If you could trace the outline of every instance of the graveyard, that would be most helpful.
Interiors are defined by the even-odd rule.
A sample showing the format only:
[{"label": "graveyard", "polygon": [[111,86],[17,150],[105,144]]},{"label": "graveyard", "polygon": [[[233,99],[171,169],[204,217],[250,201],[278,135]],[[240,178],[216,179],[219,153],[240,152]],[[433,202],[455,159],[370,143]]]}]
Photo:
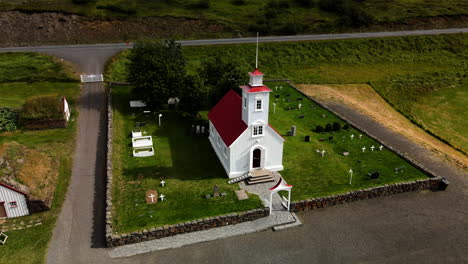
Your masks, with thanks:
[{"label": "graveyard", "polygon": [[[141,109],[129,108],[131,86],[112,86],[112,97],[114,110],[113,125],[113,163],[114,171],[113,196],[114,218],[113,228],[118,232],[128,232],[203,218],[262,207],[262,203],[256,195],[249,195],[249,199],[240,201],[236,197],[235,191],[240,189],[237,184],[229,185],[224,171],[210,145],[205,131],[205,135],[198,135],[192,132],[192,125],[206,125],[207,120],[202,118],[197,120],[186,118],[173,111],[168,110],[161,113],[161,127],[159,127],[159,113],[144,113]],[[151,136],[154,155],[147,157],[134,157],[132,145],[132,133],[134,129],[139,129],[143,137]],[[158,203],[146,204],[145,195],[148,190],[156,190],[159,196],[164,194],[164,201],[155,197]],[[213,197],[215,184],[221,196]],[[165,182],[163,188],[161,181]],[[211,196],[208,200],[207,195]]]},{"label": "graveyard", "polygon": [[[379,149],[380,144],[359,131],[351,127],[345,129],[346,123],[298,92],[286,83],[271,82],[266,84],[273,90],[270,101],[270,122],[285,138],[283,163],[285,168],[281,173],[287,182],[293,185],[292,200],[299,200],[330,195],[392,183],[409,181],[426,178],[426,175],[386,148]],[[341,128],[337,131],[315,132],[316,126],[322,126],[325,131],[328,123],[332,129],[335,122],[339,123]],[[296,125],[296,136],[289,136],[288,132],[292,125]],[[377,172],[381,175],[376,179],[371,179],[372,172]],[[350,183],[350,168],[353,172],[351,185]],[[310,136],[310,142],[305,142],[305,136]]]},{"label": "graveyard", "polygon": [[[72,120],[66,128],[58,129],[32,130],[26,130],[20,127],[13,131],[0,132],[0,159],[8,160],[13,171],[0,167],[0,181],[13,175],[20,181],[28,186],[32,195],[49,201],[51,209],[48,211],[21,217],[8,219],[0,223],[0,229],[7,230],[8,240],[8,246],[0,247],[0,256],[12,259],[19,263],[39,263],[43,261],[48,243],[51,237],[55,222],[64,199],[71,173],[73,147],[74,147],[76,111],[72,110]],[[0,56],[0,107],[7,107],[11,109],[17,109],[21,107],[27,97],[48,94],[61,94],[65,95],[73,108],[79,93],[79,85],[66,66],[59,64],[53,57],[30,53],[7,53]]]}]

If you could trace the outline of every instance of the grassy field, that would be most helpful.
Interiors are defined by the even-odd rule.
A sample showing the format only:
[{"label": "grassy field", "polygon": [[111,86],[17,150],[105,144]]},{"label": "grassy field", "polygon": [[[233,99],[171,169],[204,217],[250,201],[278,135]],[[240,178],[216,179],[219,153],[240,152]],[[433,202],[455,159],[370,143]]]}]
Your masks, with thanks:
[{"label": "grassy field", "polygon": [[[45,255],[55,222],[64,200],[71,173],[73,147],[75,132],[75,121],[77,114],[73,109],[79,93],[79,84],[71,81],[74,77],[67,70],[66,66],[56,65],[51,57],[38,55],[30,53],[14,53],[10,54],[0,54],[2,58],[0,62],[3,66],[0,70],[1,81],[0,86],[0,106],[20,107],[25,97],[45,93],[55,93],[67,95],[72,107],[72,120],[66,129],[55,129],[36,131],[18,131],[0,133],[0,147],[6,143],[16,143],[47,156],[52,161],[50,169],[52,173],[56,173],[58,178],[48,184],[55,188],[50,211],[9,220],[1,226],[9,227],[14,223],[22,221],[26,222],[35,219],[40,219],[42,225],[20,230],[6,232],[9,237],[6,245],[0,246],[1,263],[44,263]],[[23,81],[32,80],[41,80],[41,82],[23,83],[15,82],[19,80]],[[68,83],[63,83],[64,79]],[[56,75],[58,79],[54,79]]]},{"label": "grassy field", "polygon": [[[279,95],[279,99],[270,99],[270,109],[274,109],[272,103],[276,102],[276,114],[270,113],[269,122],[284,136],[293,124],[297,126],[297,137],[285,136],[286,140],[284,146],[284,158],[283,163],[285,170],[281,173],[287,181],[295,187],[292,194],[293,200],[298,200],[335,194],[381,185],[426,178],[427,176],[387,149],[379,150],[379,144],[365,135],[359,140],[360,131],[351,128],[338,131],[317,133],[312,131],[318,124],[324,127],[328,123],[339,122],[344,125],[342,121],[332,114],[309,100],[287,84],[272,83],[268,86],[273,89],[272,98]],[[378,179],[370,179],[368,173],[375,171],[382,173]],[[354,170],[352,185],[349,185],[349,169]],[[304,142],[305,135],[311,136],[311,142]],[[394,172],[396,167],[403,168],[403,172],[398,173]],[[325,150],[326,154],[322,157],[317,151]],[[274,87],[278,85],[284,87],[276,91]],[[341,155],[344,152],[349,152],[348,156]],[[371,146],[375,146],[374,152],[370,150]],[[299,103],[302,105],[301,110],[297,107]],[[366,152],[362,151],[362,147],[366,147]],[[287,111],[288,107],[295,108]],[[350,138],[354,133],[355,139]]]},{"label": "grassy field", "polygon": [[[162,127],[157,126],[157,116],[152,114],[145,116],[140,111],[131,110],[128,105],[131,87],[113,87],[112,91],[114,111],[113,155],[114,167],[114,188],[113,192],[114,220],[114,230],[121,233],[182,222],[207,217],[262,207],[261,203],[257,195],[251,195],[249,200],[238,201],[234,192],[239,189],[237,185],[228,185],[226,174],[212,149],[207,137],[196,137],[188,135],[191,125],[202,121],[185,119],[173,112],[163,112]],[[131,132],[136,121],[143,121],[147,124],[142,130],[152,136],[155,152],[155,157],[138,158],[132,157]],[[167,201],[150,204],[145,203],[145,191],[155,189],[166,196]],[[227,192],[226,196],[206,200],[203,196],[213,193],[213,187],[216,183],[219,187],[220,192]],[[158,186],[162,175],[167,183],[165,187]]]},{"label": "grassy field", "polygon": [[[323,8],[322,3],[334,1],[319,0],[302,1],[290,0],[274,1],[252,0],[236,1],[220,0],[160,1],[126,0],[115,1],[111,0],[81,1],[86,4],[76,4],[71,0],[28,0],[26,1],[8,1],[0,4],[0,10],[49,11],[60,11],[79,14],[87,16],[103,18],[161,16],[180,17],[215,21],[237,31],[243,32],[247,29],[251,31],[259,30],[268,33],[281,33],[286,34],[317,31],[334,31],[349,25],[342,26],[343,16],[348,15],[341,7]],[[367,1],[348,1],[346,8],[355,8],[371,17],[374,25],[379,25],[383,23],[396,23],[409,25],[416,23],[410,19],[415,20],[428,17],[464,15],[468,14],[468,6],[465,1],[459,0],[442,1],[432,0],[403,0],[395,1],[369,0]]]},{"label": "grassy field", "polygon": [[[378,93],[394,107],[412,121],[466,154],[467,133],[466,128],[468,124],[463,115],[466,111],[467,75],[468,69],[466,63],[468,56],[468,34],[350,40],[260,44],[260,67],[268,79],[285,78],[293,80],[295,83],[330,84],[371,83]],[[184,52],[188,59],[189,71],[196,72],[204,59],[213,56],[221,56],[229,58],[241,65],[246,72],[252,69],[255,56],[255,45],[244,44],[202,47],[184,47]],[[115,80],[125,81],[125,65],[127,52],[124,52],[108,66],[108,75]]]}]

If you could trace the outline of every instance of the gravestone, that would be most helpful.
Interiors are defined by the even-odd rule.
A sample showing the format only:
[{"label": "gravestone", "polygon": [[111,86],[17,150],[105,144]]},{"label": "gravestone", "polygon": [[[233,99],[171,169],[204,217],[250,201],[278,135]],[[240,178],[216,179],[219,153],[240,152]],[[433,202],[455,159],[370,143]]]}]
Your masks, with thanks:
[{"label": "gravestone", "polygon": [[332,140],[335,138],[332,136],[331,136],[327,139]]},{"label": "gravestone", "polygon": [[287,99],[287,102],[290,103],[292,101],[289,99]]},{"label": "gravestone", "polygon": [[246,192],[244,192],[246,191],[242,189],[240,190],[235,191],[236,195],[239,201],[240,200],[244,200],[249,199],[249,198]]},{"label": "gravestone", "polygon": [[290,97],[290,96],[289,92],[287,95],[286,93],[286,97]]},{"label": "gravestone", "polygon": [[197,135],[200,134],[200,127],[198,124],[196,127],[196,133]]},{"label": "gravestone", "polygon": [[348,156],[349,154],[349,152],[343,152],[342,155],[344,156]]},{"label": "gravestone", "polygon": [[280,98],[280,95],[275,95],[275,98]]},{"label": "gravestone", "polygon": [[379,178],[380,173],[376,171],[372,172],[367,175],[371,178],[369,179],[375,179]]},{"label": "gravestone", "polygon": [[310,142],[310,136],[308,135],[306,135],[304,139],[306,143],[307,142]]},{"label": "gravestone", "polygon": [[201,132],[204,136],[205,132],[205,126],[201,126]]},{"label": "gravestone", "polygon": [[297,99],[298,101],[302,101],[304,99],[302,97],[298,97]]},{"label": "gravestone", "polygon": [[148,190],[146,193],[146,203],[149,204],[156,204],[158,201],[158,192],[155,190]]},{"label": "gravestone", "polygon": [[380,145],[379,148],[380,151],[384,150],[383,149],[383,145]]},{"label": "gravestone", "polygon": [[291,128],[291,136],[296,136],[296,127],[294,124]]},{"label": "gravestone", "polygon": [[301,109],[302,108],[302,104],[298,104],[298,109]]},{"label": "gravestone", "polygon": [[213,189],[214,189],[213,193],[213,197],[217,197],[220,196],[219,189],[218,185],[214,185]]},{"label": "gravestone", "polygon": [[161,194],[159,197],[161,200],[162,201],[166,200],[165,199],[165,195]]},{"label": "gravestone", "polygon": [[210,193],[209,195],[208,193],[206,196],[205,194],[205,199],[210,199],[211,197]]},{"label": "gravestone", "polygon": [[303,115],[299,116],[299,119],[304,119],[304,117],[306,116]]}]

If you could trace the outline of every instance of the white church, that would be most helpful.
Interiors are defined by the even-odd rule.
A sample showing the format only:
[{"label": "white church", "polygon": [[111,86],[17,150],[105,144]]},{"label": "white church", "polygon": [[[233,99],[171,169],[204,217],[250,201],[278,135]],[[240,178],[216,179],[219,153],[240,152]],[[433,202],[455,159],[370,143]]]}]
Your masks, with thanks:
[{"label": "white church", "polygon": [[272,90],[263,84],[263,74],[256,67],[255,71],[249,72],[250,77],[250,81],[248,85],[239,86],[242,90],[242,98],[231,89],[213,108],[208,114],[209,120],[209,140],[228,176],[232,178],[257,171],[278,171],[283,170],[282,160],[283,158],[283,148],[284,138],[268,123],[269,111],[269,95]]}]

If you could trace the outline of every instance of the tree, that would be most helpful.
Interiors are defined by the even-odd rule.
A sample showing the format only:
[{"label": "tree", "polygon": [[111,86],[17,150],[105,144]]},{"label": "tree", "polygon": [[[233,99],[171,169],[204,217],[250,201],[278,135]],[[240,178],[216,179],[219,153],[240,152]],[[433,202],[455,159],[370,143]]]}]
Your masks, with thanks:
[{"label": "tree", "polygon": [[324,129],[321,125],[317,125],[315,129],[315,133],[316,132],[320,133],[324,131]]},{"label": "tree", "polygon": [[332,131],[332,126],[329,122],[328,124],[326,124],[324,131],[328,132]]},{"label": "tree", "polygon": [[149,107],[157,110],[172,97],[180,97],[184,89],[186,72],[185,68],[186,62],[179,44],[172,40],[168,41],[138,41],[130,52],[129,59],[129,69],[128,80],[135,86],[134,91],[135,94],[146,101]]},{"label": "tree", "polygon": [[237,92],[239,92],[238,86],[247,82],[247,75],[242,69],[239,65],[242,64],[234,60],[224,60],[221,58],[225,56],[216,56],[203,62],[200,75],[204,80],[206,85],[209,87],[209,107],[214,106],[230,89],[234,89]]},{"label": "tree", "polygon": [[335,121],[334,123],[333,121],[332,127],[333,131],[339,131],[341,129],[341,125],[340,123]]},{"label": "tree", "polygon": [[198,75],[192,76],[190,75],[185,78],[185,88],[183,93],[181,97],[181,106],[182,110],[191,114],[196,114],[199,110],[207,107],[208,101],[208,91],[205,85]]}]

